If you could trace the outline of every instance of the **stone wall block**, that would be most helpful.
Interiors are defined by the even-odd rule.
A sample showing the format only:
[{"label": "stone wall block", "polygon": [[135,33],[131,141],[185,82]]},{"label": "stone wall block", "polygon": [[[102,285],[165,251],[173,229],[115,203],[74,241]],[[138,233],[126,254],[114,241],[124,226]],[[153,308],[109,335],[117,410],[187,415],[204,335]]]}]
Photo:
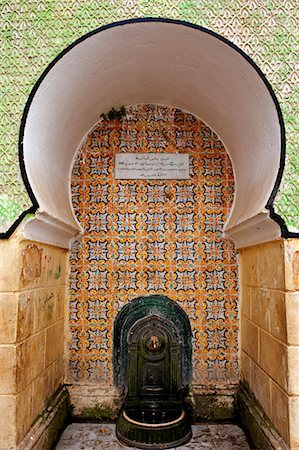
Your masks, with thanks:
[{"label": "stone wall block", "polygon": [[4,344],[15,343],[17,334],[17,322],[18,300],[18,294],[8,293],[0,293],[0,343]]},{"label": "stone wall block", "polygon": [[270,418],[278,432],[279,432],[286,442],[289,443],[290,439],[289,426],[289,398],[287,395],[275,382],[271,381],[271,406],[272,412]]},{"label": "stone wall block", "polygon": [[270,305],[271,299],[270,301],[269,291],[265,289],[253,288],[251,290],[252,293],[251,298],[251,320],[260,327],[269,332],[270,326]]},{"label": "stone wall block", "polygon": [[288,347],[288,393],[291,395],[295,395],[299,396],[299,347],[293,347]]},{"label": "stone wall block", "polygon": [[271,380],[269,376],[264,372],[260,368],[257,364],[252,361],[251,367],[250,388],[253,393],[268,417],[271,417]]},{"label": "stone wall block", "polygon": [[287,392],[288,357],[287,347],[278,341],[273,337],[265,332],[261,330],[260,337],[260,353],[259,364],[262,369],[272,378]]},{"label": "stone wall block", "polygon": [[16,413],[17,421],[16,426],[17,424],[16,437],[17,443],[20,443],[27,433],[31,426],[34,419],[32,406],[33,392],[33,388],[32,384],[29,385],[17,395],[16,400]]},{"label": "stone wall block", "polygon": [[16,350],[14,346],[4,346],[0,345],[0,394],[14,394],[16,389],[16,368],[15,364],[16,362]]},{"label": "stone wall block", "polygon": [[55,293],[55,321],[56,321],[63,318],[65,314],[65,305],[66,307],[65,300],[65,286],[58,286]]},{"label": "stone wall block", "polygon": [[278,339],[283,342],[287,343],[287,328],[286,319],[285,296],[285,292],[276,291],[270,290],[272,291],[268,291],[269,300],[270,320],[270,333]]},{"label": "stone wall block", "polygon": [[4,240],[0,241],[0,292],[5,292],[18,291],[19,287],[20,269],[19,247],[19,243],[16,239],[12,239],[5,241]]},{"label": "stone wall block", "polygon": [[17,343],[25,339],[31,335],[33,331],[33,315],[34,309],[33,300],[33,296],[31,292],[27,292],[19,294],[18,309],[17,332]]},{"label": "stone wall block", "polygon": [[293,255],[292,266],[293,277],[292,278],[294,289],[297,291],[299,291],[299,251],[295,251]]},{"label": "stone wall block", "polygon": [[242,286],[241,287],[241,296],[240,294],[241,300],[241,314],[245,317],[249,319],[251,318],[251,302],[252,288],[244,285]]},{"label": "stone wall block", "polygon": [[284,240],[285,250],[285,267],[286,289],[289,291],[299,291],[299,239]]},{"label": "stone wall block", "polygon": [[65,283],[66,273],[66,259],[67,251],[53,247],[49,246],[45,247],[44,261],[45,267],[44,278],[44,282],[46,286],[57,286]]},{"label": "stone wall block", "polygon": [[53,392],[54,392],[58,389],[61,384],[65,383],[65,375],[66,363],[64,357],[64,355],[63,355],[55,361],[53,365]]},{"label": "stone wall block", "polygon": [[285,286],[285,280],[283,242],[281,241],[275,241],[265,244],[261,245],[257,247],[257,272],[258,286],[264,288],[275,289],[279,289],[284,290]]},{"label": "stone wall block", "polygon": [[55,322],[55,291],[52,287],[51,289],[47,288],[42,288],[44,289],[39,289],[34,292],[34,332],[38,332],[46,328]]},{"label": "stone wall block", "polygon": [[57,359],[63,354],[64,350],[64,321],[62,320],[49,327],[46,331],[46,366],[50,364]]},{"label": "stone wall block", "polygon": [[[66,269],[66,251],[56,248],[25,240],[19,234],[6,241],[0,241],[0,449],[16,449],[29,430],[35,420],[43,411],[47,403],[64,379],[64,325]],[[47,367],[45,366],[46,352],[46,335],[48,344],[47,355]]]},{"label": "stone wall block", "polygon": [[293,345],[299,345],[299,292],[294,293],[286,293],[285,298],[286,318],[287,336],[287,340],[288,344]]},{"label": "stone wall block", "polygon": [[240,266],[241,270],[240,273],[240,277],[241,285],[254,286],[258,285],[257,262],[257,254],[256,247],[249,247],[240,251]]},{"label": "stone wall block", "polygon": [[36,417],[48,406],[49,400],[54,391],[53,386],[53,369],[54,369],[53,365],[49,365],[33,382],[33,394],[32,401],[33,417]]},{"label": "stone wall block", "polygon": [[258,360],[258,342],[259,344],[258,335],[259,331],[257,326],[256,326],[250,321],[245,318],[242,318],[241,327],[241,335],[242,347],[245,352],[255,361],[257,362]]},{"label": "stone wall block", "polygon": [[290,444],[292,449],[299,449],[299,413],[298,415],[299,407],[299,397],[297,396],[295,397],[291,397],[289,400],[289,415],[290,437]]},{"label": "stone wall block", "polygon": [[23,242],[21,246],[21,261],[20,286],[21,290],[28,290],[36,288],[41,286],[42,264],[43,252],[43,248],[39,245],[35,243],[31,243]]},{"label": "stone wall block", "polygon": [[0,427],[0,449],[5,450],[9,448],[13,449],[16,448],[16,399],[12,396],[0,396],[0,416],[1,420]]},{"label": "stone wall block", "polygon": [[244,351],[241,351],[240,361],[241,373],[241,379],[246,382],[250,387],[251,381],[251,367],[252,361]]},{"label": "stone wall block", "polygon": [[45,366],[45,332],[42,332],[33,336],[32,336],[17,346],[17,389],[20,390],[22,389],[34,380],[43,370]]}]

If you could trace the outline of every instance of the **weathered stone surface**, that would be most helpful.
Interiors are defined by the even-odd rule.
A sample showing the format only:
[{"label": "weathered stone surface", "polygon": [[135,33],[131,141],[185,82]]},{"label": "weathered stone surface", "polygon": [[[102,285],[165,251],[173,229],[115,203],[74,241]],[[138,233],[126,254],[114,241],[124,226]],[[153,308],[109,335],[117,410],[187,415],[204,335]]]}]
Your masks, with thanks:
[{"label": "weathered stone surface", "polygon": [[270,333],[275,337],[281,341],[285,343],[287,342],[287,334],[286,315],[285,296],[285,292],[270,290],[268,294],[269,298],[269,313]]},{"label": "weathered stone surface", "polygon": [[257,278],[258,286],[260,287],[272,289],[284,289],[285,287],[284,253],[283,248],[283,241],[275,241],[271,242],[257,246]]},{"label": "weathered stone surface", "polygon": [[26,435],[21,441],[18,446],[18,450],[40,450],[53,449],[55,445],[53,445],[56,440],[59,433],[64,426],[69,413],[69,409],[68,396],[65,388],[63,388],[54,393],[48,401],[47,408],[43,410],[39,416],[35,418],[33,423]]},{"label": "weathered stone surface", "polygon": [[251,297],[253,288],[249,287],[245,285],[241,285],[241,292],[240,305],[241,315],[249,319],[251,318]]},{"label": "weathered stone surface", "polygon": [[275,382],[271,382],[271,390],[272,394],[271,398],[272,404],[272,412],[271,419],[275,427],[287,443],[290,442],[289,423],[289,397]]},{"label": "weathered stone surface", "polygon": [[41,373],[45,366],[45,332],[42,332],[33,336],[32,336],[17,346],[17,364],[16,368],[17,372],[17,385],[18,391],[22,389],[30,383]]},{"label": "weathered stone surface", "polygon": [[[120,443],[117,439],[115,433],[115,425],[111,424],[91,424],[78,423],[69,425],[63,433],[55,450],[89,450],[93,448],[100,448],[110,450],[123,450],[132,448]],[[201,450],[249,450],[250,448],[243,431],[238,426],[229,424],[223,425],[200,424],[192,427],[193,436],[189,443],[179,447],[182,450],[186,449]]]},{"label": "weathered stone surface", "polygon": [[55,292],[54,306],[54,316],[55,320],[58,320],[63,318],[65,313],[66,306],[65,297],[66,297],[65,290],[66,290],[65,286],[58,286],[54,292]]},{"label": "weathered stone surface", "polygon": [[[18,442],[22,440],[55,391],[64,379],[64,366],[63,362],[64,336],[63,320],[65,308],[64,300],[65,296],[65,269],[66,251],[53,247],[23,240],[22,232],[18,232],[10,240],[1,242],[0,249],[1,254],[0,259],[0,449],[15,449]],[[45,369],[46,355],[46,333],[48,338],[48,347],[49,365]],[[25,448],[31,448],[31,439],[28,444]]]},{"label": "weathered stone surface", "polygon": [[0,394],[14,394],[16,387],[16,351],[15,346],[0,346]]},{"label": "weathered stone surface", "polygon": [[33,316],[34,312],[33,297],[33,293],[29,291],[29,292],[22,293],[19,295],[18,308],[17,336],[17,340],[18,342],[22,341],[27,338],[32,334],[33,330]]},{"label": "weathered stone surface", "polygon": [[287,291],[299,291],[299,239],[290,239],[284,241],[284,250],[285,266],[286,288]]},{"label": "weathered stone surface", "polygon": [[33,396],[33,387],[31,383],[16,396],[16,415],[17,428],[16,430],[17,434],[16,438],[17,442],[19,444],[26,434],[30,427],[34,419],[32,404]]},{"label": "weathered stone surface", "polygon": [[66,261],[67,251],[64,249],[58,248],[51,246],[44,246],[43,263],[43,272],[42,276],[43,286],[58,286],[64,284],[66,281]]},{"label": "weathered stone surface", "polygon": [[290,442],[291,448],[295,449],[299,449],[299,419],[298,415],[299,407],[299,396],[295,396],[297,397],[292,397],[290,398],[289,407],[289,414],[290,438]]},{"label": "weathered stone surface", "polygon": [[[299,388],[298,381],[299,368],[298,364],[299,332],[298,324],[299,318],[298,278],[299,268],[299,239],[288,239],[260,245],[241,251],[241,294],[245,296],[241,303],[246,306],[241,309],[242,348],[241,367],[242,380],[251,390],[269,418],[290,448],[298,448],[298,434],[295,430],[299,429],[299,408],[292,408],[292,404],[297,405]],[[261,437],[260,445],[266,445]],[[255,420],[250,425],[255,429]],[[255,359],[256,351],[259,359]]]},{"label": "weathered stone surface", "polygon": [[37,290],[33,292],[34,314],[34,333],[38,332],[53,324],[55,317],[55,293],[54,289],[43,288]]},{"label": "weathered stone surface", "polygon": [[193,395],[192,409],[193,417],[194,421],[212,421],[231,420],[236,417],[236,397],[233,395],[219,395]]},{"label": "weathered stone surface", "polygon": [[293,280],[294,288],[297,290],[299,290],[299,251],[296,251],[293,256],[292,266],[293,276]]},{"label": "weathered stone surface", "polygon": [[36,287],[38,280],[41,276],[42,264],[42,257],[43,249],[39,246],[35,244],[30,243],[25,246],[22,251],[21,256],[21,263],[20,286],[22,288],[31,286],[32,287]]},{"label": "weathered stone surface", "polygon": [[53,367],[53,391],[55,392],[65,381],[66,369],[66,365],[65,356],[64,354],[54,362]]},{"label": "weathered stone surface", "polygon": [[241,383],[238,399],[238,404],[239,418],[243,427],[247,432],[251,439],[252,443],[252,448],[256,449],[271,450],[290,450],[288,445],[274,427],[270,420],[265,415],[263,410],[252,394],[248,391],[243,383]]},{"label": "weathered stone surface", "polygon": [[249,385],[258,402],[262,405],[265,412],[268,417],[271,417],[271,380],[269,376],[252,360],[251,367],[251,377]]},{"label": "weathered stone surface", "polygon": [[18,291],[19,287],[20,259],[19,255],[20,251],[19,243],[16,238],[13,238],[8,241],[0,240],[0,292],[9,292]]},{"label": "weathered stone surface", "polygon": [[241,337],[243,350],[255,361],[257,362],[258,360],[258,336],[259,330],[257,326],[250,321],[245,318],[242,318],[241,329]]},{"label": "weathered stone surface", "polygon": [[18,294],[12,293],[0,293],[0,343],[5,344],[16,343],[17,327],[17,321],[18,299]]},{"label": "weathered stone surface", "polygon": [[0,396],[0,416],[1,420],[0,433],[0,449],[14,449],[16,446],[16,402],[14,396]]},{"label": "weathered stone surface", "polygon": [[258,286],[257,263],[257,250],[256,246],[240,250],[240,269],[241,269],[240,273],[241,277],[240,276],[241,285],[246,286]]},{"label": "weathered stone surface", "polygon": [[49,402],[50,397],[54,391],[53,386],[53,365],[49,365],[33,382],[33,392],[32,403],[33,417],[37,417],[42,412]]},{"label": "weathered stone surface", "polygon": [[251,375],[251,367],[252,361],[248,355],[242,350],[241,353],[241,360],[240,364],[241,368],[241,380],[242,380],[250,385]]},{"label": "weathered stone surface", "polygon": [[286,304],[285,302],[286,310],[286,316],[287,338],[287,343],[291,345],[295,345],[299,346],[299,325],[298,327],[299,321],[299,292],[294,293],[286,293]]},{"label": "weathered stone surface", "polygon": [[257,325],[267,331],[269,330],[270,326],[270,313],[269,309],[271,300],[269,290],[267,289],[256,288],[252,288],[251,293],[251,320]]},{"label": "weathered stone surface", "polygon": [[106,418],[106,420],[114,420],[118,414],[123,400],[120,396],[114,385],[89,385],[72,385],[68,386],[68,390],[70,397],[70,401],[72,408],[72,415],[81,419],[91,419],[94,412],[96,418],[102,416]]},{"label": "weathered stone surface", "polygon": [[46,366],[53,362],[57,359],[63,354],[64,350],[64,338],[63,340],[64,332],[64,321],[60,320],[50,327],[46,329],[46,345],[45,362]]},{"label": "weathered stone surface", "polygon": [[259,363],[260,367],[286,391],[288,387],[288,361],[287,346],[283,344],[274,338],[270,335],[261,330],[260,335],[260,354]]},{"label": "weathered stone surface", "polygon": [[297,346],[295,347],[289,347],[288,350],[288,392],[289,394],[299,396],[299,347]]}]

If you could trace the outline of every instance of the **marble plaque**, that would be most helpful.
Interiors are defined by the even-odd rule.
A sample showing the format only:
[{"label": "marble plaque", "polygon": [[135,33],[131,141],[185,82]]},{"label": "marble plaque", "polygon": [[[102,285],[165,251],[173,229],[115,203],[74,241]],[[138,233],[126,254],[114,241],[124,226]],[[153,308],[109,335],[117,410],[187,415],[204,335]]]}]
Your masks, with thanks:
[{"label": "marble plaque", "polygon": [[177,179],[189,179],[189,154],[165,153],[115,153],[115,179],[129,179],[133,180],[142,179],[160,179],[164,180]]}]

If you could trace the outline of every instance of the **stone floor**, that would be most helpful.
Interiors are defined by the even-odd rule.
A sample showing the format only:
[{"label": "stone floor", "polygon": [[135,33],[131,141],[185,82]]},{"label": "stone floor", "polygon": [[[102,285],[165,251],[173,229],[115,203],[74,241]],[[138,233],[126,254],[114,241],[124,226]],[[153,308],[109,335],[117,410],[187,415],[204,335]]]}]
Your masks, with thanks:
[{"label": "stone floor", "polygon": [[[115,425],[109,424],[73,423],[67,427],[63,433],[59,442],[56,447],[56,450],[124,450],[132,449],[132,447],[128,447],[120,443],[115,436]],[[201,424],[192,426],[193,436],[190,442],[184,446],[176,447],[181,450],[193,449],[194,450],[249,450],[250,447],[241,428],[236,425],[230,424]]]}]

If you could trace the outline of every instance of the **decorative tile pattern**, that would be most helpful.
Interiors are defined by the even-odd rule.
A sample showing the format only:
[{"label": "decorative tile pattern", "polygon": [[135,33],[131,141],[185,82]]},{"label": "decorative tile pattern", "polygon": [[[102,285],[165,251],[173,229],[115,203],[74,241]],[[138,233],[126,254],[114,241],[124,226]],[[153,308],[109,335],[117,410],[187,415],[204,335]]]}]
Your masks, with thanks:
[{"label": "decorative tile pattern", "polygon": [[[130,107],[121,121],[101,121],[90,133],[79,153],[73,171],[72,186],[73,208],[85,232],[74,245],[70,260],[70,309],[69,315],[71,339],[69,350],[70,354],[69,380],[99,381],[111,381],[112,338],[113,322],[122,306],[137,296],[152,294],[165,294],[179,303],[189,316],[193,332],[194,382],[204,384],[229,384],[238,381],[238,351],[237,260],[233,242],[222,237],[222,230],[232,204],[234,183],[230,160],[222,144],[217,137],[206,125],[189,114],[167,107],[149,105]],[[188,152],[191,158],[193,171],[189,180],[115,180],[114,175],[114,156],[116,152],[137,151],[144,152]]]}]

